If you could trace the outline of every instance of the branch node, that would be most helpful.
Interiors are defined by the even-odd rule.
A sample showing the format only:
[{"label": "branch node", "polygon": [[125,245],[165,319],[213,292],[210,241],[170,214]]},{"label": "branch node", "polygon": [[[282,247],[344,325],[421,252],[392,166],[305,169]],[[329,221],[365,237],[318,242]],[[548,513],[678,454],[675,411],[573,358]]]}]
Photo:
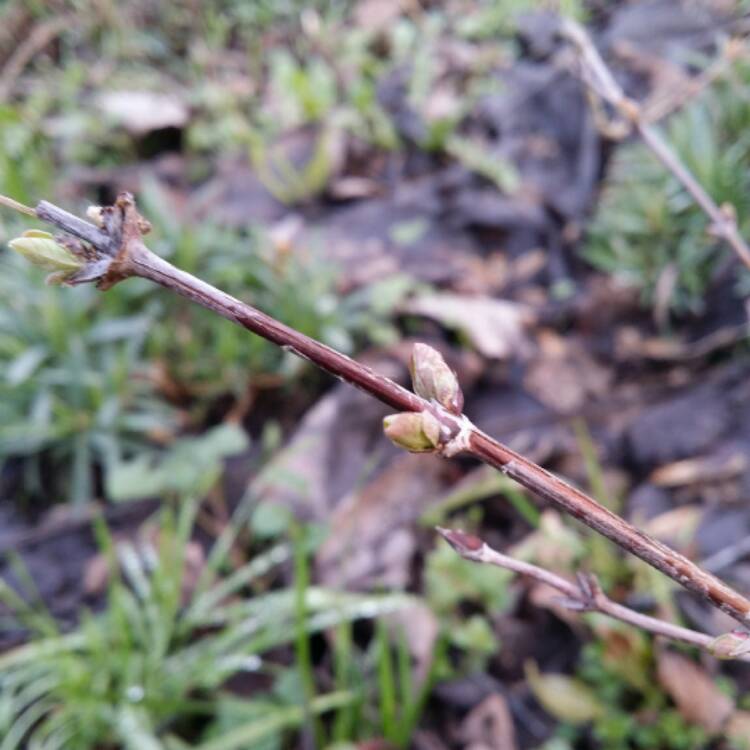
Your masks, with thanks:
[{"label": "branch node", "polygon": [[458,431],[446,442],[441,444],[439,450],[442,455],[447,458],[453,457],[463,452],[469,451],[471,437],[474,427],[473,423],[463,414],[458,419]]},{"label": "branch node", "polygon": [[142,236],[150,231],[152,225],[137,211],[133,194],[126,192],[119,194],[114,205],[101,208],[100,216],[103,228],[110,238],[116,250],[112,261],[107,271],[98,281],[97,286],[101,291],[106,291],[119,282],[133,275],[132,269],[130,265],[130,256],[134,247],[142,245]]}]

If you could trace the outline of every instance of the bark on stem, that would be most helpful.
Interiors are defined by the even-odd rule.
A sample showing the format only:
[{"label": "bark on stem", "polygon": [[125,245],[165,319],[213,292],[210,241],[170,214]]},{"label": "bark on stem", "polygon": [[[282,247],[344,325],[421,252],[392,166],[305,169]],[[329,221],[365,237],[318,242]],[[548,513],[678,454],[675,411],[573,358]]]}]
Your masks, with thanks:
[{"label": "bark on stem", "polygon": [[392,408],[401,411],[422,411],[430,406],[427,402],[398,384],[347,356],[303,334],[249,305],[221,291],[190,274],[177,268],[152,252],[142,243],[130,245],[128,255],[120,271],[150,280],[193,301],[310,362],[337,378],[345,381],[374,396]]},{"label": "bark on stem", "polygon": [[675,551],[636,528],[583,493],[479,430],[463,415],[456,416],[435,402],[429,402],[351,358],[291,328],[169,263],[150,251],[141,241],[144,225],[130,194],[122,194],[114,205],[103,210],[103,229],[98,228],[46,202],[39,203],[35,212],[39,218],[90,242],[100,253],[91,265],[97,266],[103,262],[108,267],[97,276],[86,277],[85,281],[98,280],[100,288],[106,288],[130,276],[145,278],[181,295],[260,336],[309,361],[332,375],[357,387],[399,412],[431,412],[441,423],[442,454],[448,456],[463,452],[499,469],[517,482],[563,510],[668,576],[687,589],[701,596],[745,626],[750,626],[750,601]]},{"label": "bark on stem", "polygon": [[665,574],[687,589],[701,596],[745,626],[750,626],[750,601],[717,578],[671,548],[638,529],[585,494],[479,430],[475,429],[470,434],[468,453],[497,468],[518,483],[562,509],[588,526]]},{"label": "bark on stem", "polygon": [[[643,614],[613,601],[606,596],[595,577],[590,575],[579,575],[577,584],[552,572],[533,564],[525,562],[499,552],[478,538],[463,532],[438,528],[439,532],[461,557],[472,562],[490,564],[530,578],[553,588],[563,594],[560,604],[566,608],[581,612],[598,612],[657,635],[698,647],[711,653],[716,639],[710,635],[679,626],[663,620]],[[750,657],[742,654],[740,660],[749,661]]]},{"label": "bark on stem", "polygon": [[[467,431],[464,452],[498,469],[528,489],[542,497],[662,572],[689,590],[701,596],[744,625],[750,627],[750,601],[715,577],[662,543],[636,528],[588,496],[468,423],[462,425]],[[252,307],[177,268],[154,254],[140,242],[130,246],[122,271],[148,279],[178,293],[311,362],[322,369],[368,393],[398,411],[421,411],[428,409],[437,416],[448,435],[455,435],[459,426],[455,417],[352,359],[306,336]]]}]

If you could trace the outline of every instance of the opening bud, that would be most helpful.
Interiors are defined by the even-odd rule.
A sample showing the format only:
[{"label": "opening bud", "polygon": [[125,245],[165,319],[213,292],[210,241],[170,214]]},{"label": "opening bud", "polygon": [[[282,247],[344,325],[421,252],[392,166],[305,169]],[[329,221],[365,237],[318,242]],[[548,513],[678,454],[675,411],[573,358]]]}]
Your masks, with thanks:
[{"label": "opening bud", "polygon": [[708,651],[717,658],[722,659],[733,659],[744,655],[750,653],[750,632],[737,629],[722,635],[714,639],[708,646]]},{"label": "opening bud", "polygon": [[440,437],[440,424],[434,416],[427,412],[404,412],[385,417],[383,424],[385,434],[394,444],[411,452],[430,452],[435,450],[439,447]]},{"label": "opening bud", "polygon": [[463,395],[455,373],[447,364],[439,352],[426,344],[416,343],[413,348],[410,366],[413,386],[415,393],[423,398],[435,401],[453,414],[460,415],[463,408]]},{"label": "opening bud", "polygon": [[30,230],[23,233],[21,237],[11,240],[7,245],[20,254],[33,264],[50,271],[59,272],[67,274],[80,270],[83,264],[81,260],[55,240],[52,234],[39,230]]}]

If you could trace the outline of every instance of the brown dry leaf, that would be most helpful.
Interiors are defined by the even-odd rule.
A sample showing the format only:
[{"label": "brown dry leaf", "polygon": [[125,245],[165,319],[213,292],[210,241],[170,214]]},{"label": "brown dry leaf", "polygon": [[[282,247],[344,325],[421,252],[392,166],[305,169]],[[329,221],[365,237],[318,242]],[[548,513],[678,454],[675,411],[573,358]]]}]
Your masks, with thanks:
[{"label": "brown dry leaf", "polygon": [[325,585],[348,588],[369,588],[376,584],[402,589],[408,582],[411,561],[416,550],[414,526],[428,506],[443,494],[451,469],[440,456],[400,453],[362,488],[356,490],[340,501],[329,519],[331,533],[316,556],[316,568],[318,579]]},{"label": "brown dry leaf", "polygon": [[693,541],[695,534],[704,512],[702,507],[695,505],[685,505],[662,513],[652,518],[643,524],[643,530],[658,539],[675,547],[679,550],[684,550]]},{"label": "brown dry leaf", "polygon": [[495,693],[490,695],[481,702],[466,716],[459,729],[459,735],[462,741],[466,743],[466,750],[516,750],[517,745],[512,718],[505,699],[502,695]]},{"label": "brown dry leaf", "polygon": [[562,337],[550,331],[539,332],[538,341],[540,348],[539,354],[527,369],[524,379],[524,388],[542,403],[560,413],[566,414],[577,412],[593,397],[601,397],[609,391],[612,379],[612,372],[598,363],[578,340]]},{"label": "brown dry leaf", "polygon": [[[292,510],[298,517],[320,521],[328,519],[334,508],[353,490],[375,463],[388,452],[396,452],[383,437],[382,420],[388,409],[367,395],[342,383],[333,388],[305,414],[288,442],[270,461],[262,474],[251,480],[250,489],[265,501],[279,504]],[[374,369],[400,381],[406,376],[406,368],[386,357],[379,357],[368,362]]]},{"label": "brown dry leaf", "polygon": [[134,135],[139,136],[154,131],[170,127],[181,128],[188,124],[189,114],[188,107],[178,96],[173,93],[131,90],[123,91],[107,91],[97,96],[95,103],[100,112]]},{"label": "brown dry leaf", "polygon": [[418,297],[410,301],[405,308],[406,312],[432,318],[450,328],[457,329],[466,335],[481,354],[488,358],[503,359],[526,356],[531,349],[525,330],[534,322],[534,316],[530,309],[516,303],[483,296],[465,296],[448,293],[442,293]]},{"label": "brown dry leaf", "polygon": [[410,653],[414,661],[413,674],[413,685],[422,686],[428,675],[431,664],[435,646],[440,630],[439,622],[432,609],[425,604],[417,602],[410,606],[392,613],[387,618],[389,625],[394,627],[397,634],[403,632]]},{"label": "brown dry leaf", "polygon": [[699,725],[709,732],[718,733],[732,712],[734,707],[732,700],[719,690],[714,681],[698,664],[674,652],[664,650],[657,657],[657,670],[659,681],[672,698],[682,716],[690,723]]},{"label": "brown dry leaf", "polygon": [[371,197],[381,192],[381,186],[379,182],[371,178],[353,175],[346,175],[333,180],[328,189],[329,196],[337,200],[348,201]]},{"label": "brown dry leaf", "polygon": [[109,563],[105,555],[99,553],[88,560],[84,569],[83,586],[84,593],[88,596],[97,595],[103,593],[108,583],[110,570]]},{"label": "brown dry leaf", "polygon": [[707,482],[734,478],[743,474],[747,467],[747,458],[741,451],[730,451],[714,455],[697,457],[676,461],[658,468],[652,472],[649,481],[658,486],[671,487],[678,487],[700,482]]}]

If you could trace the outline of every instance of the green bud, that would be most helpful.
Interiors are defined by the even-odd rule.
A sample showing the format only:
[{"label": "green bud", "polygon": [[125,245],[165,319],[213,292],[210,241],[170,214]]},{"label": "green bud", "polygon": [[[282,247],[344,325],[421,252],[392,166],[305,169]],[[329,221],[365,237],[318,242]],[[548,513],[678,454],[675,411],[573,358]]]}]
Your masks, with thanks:
[{"label": "green bud", "polygon": [[413,387],[416,394],[426,399],[435,401],[452,413],[457,415],[461,414],[463,407],[463,394],[459,385],[456,375],[447,364],[439,352],[426,344],[416,343],[413,348],[410,365]]},{"label": "green bud", "polygon": [[77,271],[83,266],[82,261],[69,251],[58,243],[50,233],[38,230],[30,230],[23,233],[21,237],[11,240],[8,244],[11,248],[22,255],[33,264],[50,271],[70,273]]},{"label": "green bud", "polygon": [[722,659],[733,659],[744,655],[750,652],[750,633],[738,629],[724,634],[714,639],[708,646],[708,651],[717,658]]},{"label": "green bud", "polygon": [[431,452],[438,448],[440,440],[440,424],[434,416],[427,412],[404,412],[385,417],[383,424],[385,434],[394,444],[411,452]]}]

